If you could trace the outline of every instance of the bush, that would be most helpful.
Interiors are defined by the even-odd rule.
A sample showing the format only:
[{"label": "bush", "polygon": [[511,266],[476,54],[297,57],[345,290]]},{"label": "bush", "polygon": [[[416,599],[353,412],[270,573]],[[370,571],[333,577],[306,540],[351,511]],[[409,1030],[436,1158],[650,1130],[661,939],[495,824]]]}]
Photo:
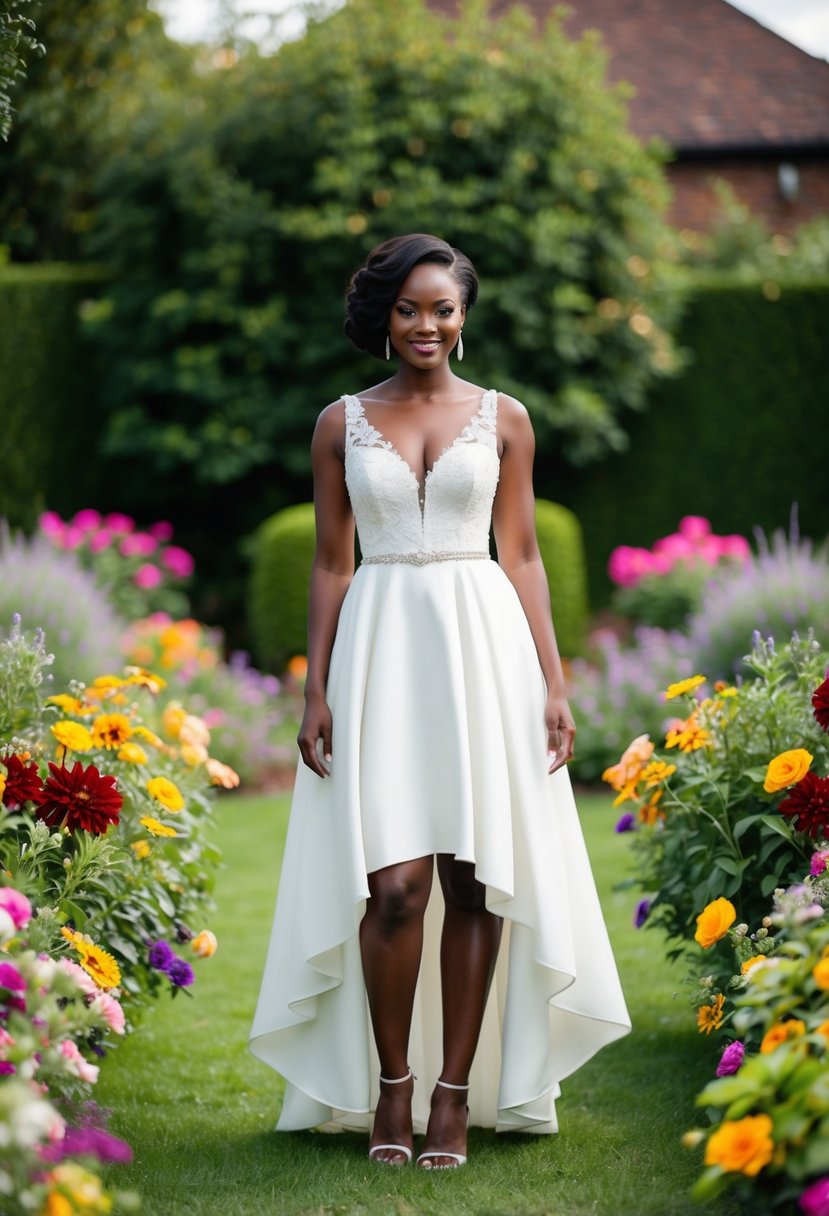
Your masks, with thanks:
[{"label": "bush", "polygon": [[121,657],[120,641],[124,625],[91,574],[82,570],[73,554],[56,552],[49,541],[40,536],[26,542],[21,536],[11,537],[0,521],[0,622],[10,622],[16,613],[46,630],[55,647],[55,661],[51,676],[56,688],[64,687],[72,678],[91,682],[100,672],[120,667]]},{"label": "bush", "polygon": [[539,499],[536,503],[536,525],[539,547],[547,576],[558,644],[562,656],[571,657],[583,653],[588,607],[586,569],[582,536],[578,521],[571,511],[555,503]]},{"label": "bush", "polygon": [[278,512],[262,524],[255,538],[248,599],[249,624],[255,654],[259,663],[270,671],[281,672],[292,655],[305,653],[307,648],[307,607],[310,578],[315,546],[314,504],[300,504]]},{"label": "bush", "polygon": [[698,612],[688,621],[690,651],[696,669],[705,671],[710,678],[732,678],[737,673],[746,674],[741,658],[756,630],[764,637],[787,638],[795,631],[805,632],[812,625],[820,637],[829,637],[829,557],[826,545],[816,548],[809,540],[799,540],[794,527],[789,538],[783,530],[775,531],[770,543],[758,533],[759,552],[738,569],[731,569],[715,574],[703,591]]}]

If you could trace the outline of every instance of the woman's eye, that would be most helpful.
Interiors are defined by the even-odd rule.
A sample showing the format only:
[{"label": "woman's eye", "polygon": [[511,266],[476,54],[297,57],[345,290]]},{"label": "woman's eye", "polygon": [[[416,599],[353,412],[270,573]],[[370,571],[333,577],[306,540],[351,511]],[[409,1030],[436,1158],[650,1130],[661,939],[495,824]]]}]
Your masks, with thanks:
[{"label": "woman's eye", "polygon": [[403,316],[414,316],[414,310],[401,306],[398,310],[399,314]]},{"label": "woman's eye", "polygon": [[450,307],[446,307],[439,310],[439,315],[444,316],[448,316],[453,315],[454,309]]}]

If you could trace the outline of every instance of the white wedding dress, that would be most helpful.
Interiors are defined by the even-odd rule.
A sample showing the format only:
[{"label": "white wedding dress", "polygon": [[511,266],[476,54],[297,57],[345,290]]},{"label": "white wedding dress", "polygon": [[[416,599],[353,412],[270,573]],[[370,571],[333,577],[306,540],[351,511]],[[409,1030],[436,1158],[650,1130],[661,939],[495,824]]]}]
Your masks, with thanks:
[{"label": "white wedding dress", "polygon": [[[496,432],[497,392],[489,390],[466,428],[436,462],[422,487],[410,466],[368,421],[357,397],[346,397],[345,473],[363,558],[342,605],[326,691],[333,718],[331,775],[323,780],[299,764],[271,941],[251,1036],[251,1051],[283,1075],[287,1084],[278,1130],[318,1127],[369,1128],[378,1095],[378,1069],[361,966],[358,933],[368,897],[367,874],[394,863],[443,852],[474,863],[489,909],[505,921],[499,958],[470,1082],[470,1123],[506,1131],[555,1132],[558,1084],[603,1046],[626,1033],[630,1026],[565,769],[548,776],[545,688],[529,626],[516,592],[489,552],[491,513],[499,472]],[[431,1088],[441,1069],[441,1016],[438,956],[443,899],[436,879],[426,917],[425,941],[408,1058],[417,1078],[413,1112],[416,1131],[424,1131]]]}]

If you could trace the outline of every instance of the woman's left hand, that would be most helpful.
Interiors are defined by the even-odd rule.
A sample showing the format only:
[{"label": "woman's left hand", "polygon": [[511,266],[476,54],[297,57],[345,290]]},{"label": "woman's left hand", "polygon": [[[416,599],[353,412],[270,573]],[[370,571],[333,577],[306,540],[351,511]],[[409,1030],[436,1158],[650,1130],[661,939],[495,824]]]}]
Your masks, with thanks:
[{"label": "woman's left hand", "polygon": [[546,705],[545,716],[548,734],[548,756],[550,763],[547,774],[552,774],[573,758],[576,727],[566,697],[559,694],[549,694]]}]

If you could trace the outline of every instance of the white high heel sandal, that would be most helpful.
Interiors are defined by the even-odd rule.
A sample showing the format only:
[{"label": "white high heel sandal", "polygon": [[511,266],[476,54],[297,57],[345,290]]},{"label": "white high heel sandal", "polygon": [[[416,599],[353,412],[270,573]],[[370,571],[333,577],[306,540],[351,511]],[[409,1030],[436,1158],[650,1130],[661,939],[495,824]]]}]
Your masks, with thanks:
[{"label": "white high heel sandal", "polygon": [[[417,1159],[417,1165],[422,1168],[435,1170],[459,1168],[467,1163],[467,1155],[446,1150],[434,1149],[421,1152]],[[435,1084],[449,1090],[462,1091],[468,1090],[470,1084],[460,1085],[452,1084],[438,1079]],[[441,1157],[454,1159],[455,1165],[439,1165],[421,1164],[432,1159]],[[467,1105],[467,1120],[468,1122],[469,1109]]]},{"label": "white high heel sandal", "polygon": [[[388,1166],[400,1166],[411,1163],[413,1155],[413,1150],[402,1144],[387,1143],[375,1145],[369,1149],[369,1159]],[[401,1153],[406,1157],[406,1161],[390,1161],[376,1158],[374,1154],[383,1150],[388,1150]],[[380,1082],[389,1085],[399,1085],[411,1079],[417,1080],[410,1067],[406,1075],[400,1078],[391,1079],[380,1076]]]}]

